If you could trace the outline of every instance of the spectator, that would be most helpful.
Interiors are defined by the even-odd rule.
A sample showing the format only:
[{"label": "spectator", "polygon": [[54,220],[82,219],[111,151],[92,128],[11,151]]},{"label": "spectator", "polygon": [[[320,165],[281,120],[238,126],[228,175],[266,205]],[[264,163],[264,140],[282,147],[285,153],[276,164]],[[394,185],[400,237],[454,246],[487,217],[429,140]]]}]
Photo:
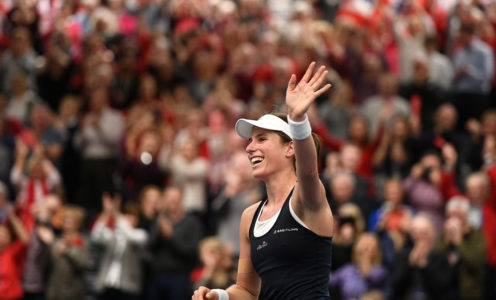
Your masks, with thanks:
[{"label": "spectator", "polygon": [[412,61],[413,68],[412,80],[407,83],[402,84],[399,89],[399,94],[405,99],[409,100],[411,111],[411,117],[420,118],[419,128],[414,131],[417,135],[422,131],[427,131],[429,132],[433,130],[433,115],[438,106],[447,100],[447,93],[438,87],[433,85],[429,80],[432,67],[426,57],[420,55]]},{"label": "spectator", "polygon": [[90,96],[90,111],[82,118],[79,130],[75,134],[74,141],[76,148],[79,149],[82,157],[79,187],[79,197],[78,201],[86,210],[90,219],[94,217],[100,209],[100,204],[101,198],[104,192],[113,192],[115,188],[114,173],[116,170],[116,152],[118,143],[122,137],[124,129],[123,119],[120,112],[109,108],[107,95],[106,91],[101,88],[93,91]]},{"label": "spectator", "polygon": [[[26,248],[29,237],[20,219],[15,215],[13,207],[9,205],[5,205],[1,208],[2,211],[6,210],[8,225],[4,224],[0,224],[0,261],[2,262],[2,266],[0,270],[0,300],[15,300],[23,297],[23,291],[21,283],[22,269]],[[12,236],[9,224],[15,234],[15,238]]]},{"label": "spectator", "polygon": [[161,189],[157,186],[151,185],[143,187],[138,198],[138,202],[140,203],[140,219],[138,227],[149,231],[157,216],[158,203],[160,199],[161,195]]},{"label": "spectator", "polygon": [[8,132],[8,121],[4,118],[0,117],[0,181],[6,184],[7,188],[9,192],[13,192],[12,187],[10,184],[10,174],[15,158],[15,140],[12,134]]},{"label": "spectator", "polygon": [[38,144],[40,144],[44,147],[47,158],[56,165],[61,162],[59,160],[63,152],[63,148],[65,140],[63,134],[54,125],[53,118],[53,114],[47,106],[43,103],[38,103],[32,107],[30,114],[30,127],[29,127],[20,132],[20,137],[31,149]]},{"label": "spectator", "polygon": [[27,162],[28,148],[22,141],[17,141],[16,160],[11,172],[10,176],[12,184],[16,187],[18,205],[21,211],[20,217],[25,225],[28,232],[32,231],[35,220],[31,210],[31,206],[40,204],[44,201],[44,197],[50,193],[56,193],[61,184],[61,178],[59,172],[49,160],[44,156],[42,145],[37,145],[32,155]]},{"label": "spectator", "polygon": [[102,245],[104,249],[100,264],[95,288],[99,295],[99,299],[140,299],[143,285],[143,267],[145,246],[148,240],[148,236],[145,230],[137,228],[139,217],[139,212],[131,207],[127,207],[123,214],[120,213],[120,201],[117,197],[113,199],[110,195],[104,193],[102,200],[103,212],[97,219],[91,232],[91,238],[92,242]]},{"label": "spectator", "polygon": [[[453,177],[442,170],[441,159],[436,152],[431,151],[424,154],[421,158],[419,162],[412,167],[410,176],[406,178],[403,184],[408,203],[417,211],[426,213],[432,218],[437,232],[441,230],[444,219],[444,208],[445,204],[450,197],[459,193],[455,185]],[[445,156],[447,155],[446,163],[452,170],[456,159],[456,152],[451,145],[445,145],[446,149]]]},{"label": "spectator", "polygon": [[226,251],[225,245],[216,237],[210,236],[212,237],[207,237],[201,240],[199,244],[199,255],[202,266],[192,272],[192,278],[195,289],[201,286],[208,286],[214,288],[225,289],[227,288],[236,282],[235,272],[233,272],[233,257],[229,255],[229,251]]},{"label": "spectator", "polygon": [[439,51],[438,36],[432,35],[433,34],[425,36],[424,45],[427,57],[427,61],[429,68],[429,81],[433,86],[438,88],[442,91],[447,91],[451,88],[454,75],[453,65],[450,59]]},{"label": "spectator", "polygon": [[358,237],[357,241],[353,248],[353,263],[345,265],[331,274],[329,283],[330,287],[341,290],[341,299],[346,300],[356,299],[367,292],[376,289],[382,290],[384,287],[387,274],[387,270],[381,265],[381,257],[379,244],[377,238],[371,234],[365,233]]},{"label": "spectator", "polygon": [[340,172],[335,172],[329,180],[329,195],[330,193],[329,201],[332,209],[336,213],[341,206],[347,203],[354,203],[354,197],[356,194],[356,182],[352,174],[348,172],[338,171]]},{"label": "spectator", "polygon": [[207,208],[206,179],[208,168],[208,164],[206,160],[198,155],[198,145],[196,141],[191,138],[186,138],[179,146],[179,147],[175,153],[171,158],[170,167],[170,171],[172,175],[172,181],[175,185],[179,185],[183,191],[184,195],[184,198],[182,202],[186,211],[191,212],[205,213]]},{"label": "spectator", "polygon": [[449,267],[447,259],[441,252],[434,250],[436,236],[437,234],[433,223],[428,215],[421,213],[412,218],[409,234],[412,245],[407,244],[399,253],[396,259],[392,281],[393,281],[392,292],[390,299],[398,299],[398,300],[415,298],[422,299],[456,299],[456,291],[449,285],[453,276]]},{"label": "spectator", "polygon": [[148,185],[162,186],[165,182],[166,174],[164,170],[160,166],[158,158],[162,149],[162,140],[159,132],[152,129],[141,131],[138,137],[132,137],[128,136],[126,157],[123,163],[121,172],[128,192],[128,201],[137,201],[138,195],[143,188]]},{"label": "spectator", "polygon": [[485,288],[486,292],[485,295],[486,299],[490,299],[496,295],[495,287],[496,247],[496,226],[495,222],[496,210],[496,205],[494,197],[491,194],[491,188],[488,176],[482,172],[476,172],[469,175],[465,181],[466,191],[466,195],[470,201],[470,209],[468,217],[469,224],[475,229],[481,229],[484,233],[487,245],[487,266],[485,274],[486,280]]},{"label": "spectator", "polygon": [[25,264],[24,268],[23,287],[25,294],[24,299],[28,300],[45,299],[47,276],[47,272],[49,264],[49,251],[47,245],[47,241],[43,239],[45,232],[53,236],[53,232],[57,229],[54,221],[61,208],[61,199],[55,194],[50,194],[45,196],[43,202],[34,204],[32,208],[33,214],[36,222],[29,239]]},{"label": "spectator", "polygon": [[387,232],[394,242],[395,250],[398,250],[402,248],[406,241],[408,231],[413,213],[412,209],[407,205],[403,204],[404,193],[403,190],[402,181],[397,179],[390,179],[386,181],[384,189],[384,200],[382,206],[372,214],[369,224],[369,231]]},{"label": "spectator", "polygon": [[36,92],[37,90],[36,82],[35,78],[37,65],[37,56],[32,47],[31,36],[27,28],[21,27],[17,27],[12,32],[12,42],[8,50],[3,53],[0,63],[0,68],[2,76],[1,85],[2,92],[11,96],[12,90],[11,91],[13,77],[21,72],[25,72],[27,77],[27,89]]},{"label": "spectator", "polygon": [[365,230],[365,223],[358,207],[350,202],[340,207],[336,224],[337,227],[336,234],[333,240],[333,248],[331,260],[331,270],[334,271],[347,264],[351,263],[352,259],[352,249],[357,239]]},{"label": "spectator", "polygon": [[[398,83],[396,77],[390,73],[384,73],[379,78],[379,89],[378,94],[370,97],[366,99],[359,109],[359,112],[368,120],[369,126],[369,136],[376,136],[382,121],[389,122],[393,116],[402,115],[407,117],[410,116],[410,108],[407,100],[398,95]],[[385,116],[382,118],[377,118],[378,115]]]},{"label": "spectator", "polygon": [[238,151],[232,154],[229,164],[228,169],[225,173],[223,187],[217,196],[211,203],[212,211],[218,215],[216,224],[217,226],[216,234],[225,246],[231,249],[234,254],[235,258],[238,258],[239,252],[239,236],[240,230],[239,221],[243,212],[249,205],[261,200],[261,194],[260,187],[251,175],[251,170],[249,166],[245,152]]},{"label": "spectator", "polygon": [[75,64],[70,55],[70,43],[64,33],[56,31],[49,38],[47,42],[47,48],[44,57],[44,63],[40,69],[36,74],[36,81],[38,88],[38,94],[43,101],[49,106],[52,111],[57,111],[63,98],[69,94],[74,92],[75,87],[73,85],[73,74],[75,70]]},{"label": "spectator", "polygon": [[450,268],[449,273],[454,274],[454,279],[449,288],[455,288],[459,299],[482,299],[484,291],[484,267],[486,260],[486,240],[481,230],[473,228],[468,221],[470,205],[467,199],[462,197],[454,197],[446,204],[446,212],[447,218],[444,224],[443,230],[436,243],[435,249],[441,253],[448,261]]},{"label": "spectator", "polygon": [[348,131],[352,110],[353,112],[353,102],[352,104],[353,90],[351,84],[348,82],[343,80],[338,83],[337,87],[334,87],[327,101],[319,105],[318,110],[318,115],[320,119],[326,126],[328,132],[332,133],[332,135],[339,139],[344,140],[348,137],[349,132]]},{"label": "spectator", "polygon": [[[348,128],[348,139],[344,140],[337,139],[327,131],[324,125],[315,115],[315,113],[310,110],[310,117],[316,132],[322,140],[322,144],[334,151],[341,151],[348,144],[358,147],[361,153],[361,157],[356,171],[362,177],[369,179],[372,177],[373,173],[371,158],[379,144],[384,131],[383,122],[380,121],[381,124],[379,130],[374,138],[370,139],[369,136],[369,124],[366,118],[360,115],[352,115],[350,121]],[[380,117],[381,121],[390,116],[386,116],[387,111],[382,111],[385,113]]]},{"label": "spectator", "polygon": [[10,119],[16,120],[17,121],[25,126],[29,126],[30,122],[30,117],[31,111],[36,103],[40,102],[37,95],[33,91],[28,89],[26,74],[18,73],[13,76],[11,82],[11,96],[8,101],[6,112],[6,116]]},{"label": "spectator", "polygon": [[488,98],[494,74],[494,59],[491,48],[484,42],[479,39],[475,34],[476,29],[474,24],[463,23],[460,27],[459,36],[458,34],[459,47],[454,49],[453,58],[455,73],[453,86],[455,99],[454,97],[455,104],[460,115],[459,125],[461,129],[469,118],[479,118],[483,112],[484,108],[488,107]]},{"label": "spectator", "polygon": [[382,137],[380,144],[375,150],[372,157],[372,166],[374,167],[376,176],[380,176],[388,178],[393,177],[403,179],[407,177],[414,160],[413,154],[414,152],[414,139],[409,125],[408,119],[402,116],[396,116],[393,120],[389,129]]},{"label": "spectator", "polygon": [[168,186],[163,193],[163,198],[159,201],[158,212],[158,216],[151,229],[149,245],[149,249],[153,263],[151,266],[151,273],[148,288],[148,295],[150,300],[166,299],[175,300],[180,300],[185,299],[191,295],[191,284],[189,276],[194,267],[197,260],[197,250],[198,244],[203,235],[202,225],[198,218],[194,215],[188,213],[185,209],[183,204],[184,198],[182,189],[177,186]]},{"label": "spectator", "polygon": [[46,300],[70,299],[79,300],[84,299],[85,293],[85,284],[83,276],[88,248],[88,241],[81,235],[80,228],[84,221],[84,210],[80,207],[72,205],[64,205],[63,210],[62,233],[60,237],[55,237],[53,231],[47,227],[40,227],[38,234],[43,241],[49,248],[50,261],[46,293]]}]

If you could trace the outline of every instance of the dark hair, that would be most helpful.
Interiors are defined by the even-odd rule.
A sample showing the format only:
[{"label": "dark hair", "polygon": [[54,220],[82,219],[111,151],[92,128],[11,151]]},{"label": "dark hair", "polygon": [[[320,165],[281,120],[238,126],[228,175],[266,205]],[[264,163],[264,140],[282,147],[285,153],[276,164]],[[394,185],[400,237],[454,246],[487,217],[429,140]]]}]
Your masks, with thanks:
[{"label": "dark hair", "polygon": [[[320,155],[320,140],[318,136],[318,135],[313,132],[312,131],[312,136],[314,143],[316,151],[317,157]],[[284,133],[280,131],[275,131],[275,133],[279,135],[284,143],[288,143],[293,140],[290,137]],[[270,114],[277,116],[284,121],[287,122],[287,114],[283,113],[275,112]],[[294,157],[293,160],[294,167],[296,170],[296,160]]]}]

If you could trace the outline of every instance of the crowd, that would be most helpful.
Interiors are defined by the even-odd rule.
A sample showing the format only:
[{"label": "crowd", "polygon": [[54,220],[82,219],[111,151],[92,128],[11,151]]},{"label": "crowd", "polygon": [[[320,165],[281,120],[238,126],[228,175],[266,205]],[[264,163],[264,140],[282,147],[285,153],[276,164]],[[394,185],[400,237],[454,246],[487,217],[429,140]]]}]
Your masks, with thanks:
[{"label": "crowd", "polygon": [[320,136],[322,147],[319,168],[336,221],[329,288],[334,299],[436,299],[457,300],[496,299],[496,78],[494,74],[496,38],[496,0],[8,0],[0,3],[0,299],[160,299],[189,300],[194,287],[226,288],[236,280],[236,258],[239,252],[239,219],[244,208],[264,198],[264,189],[253,179],[244,148],[247,143],[234,133],[234,123],[240,116],[255,119],[269,111],[284,111],[284,96],[290,74],[300,74],[312,60],[328,67],[332,91],[321,96],[308,113],[313,130]]}]

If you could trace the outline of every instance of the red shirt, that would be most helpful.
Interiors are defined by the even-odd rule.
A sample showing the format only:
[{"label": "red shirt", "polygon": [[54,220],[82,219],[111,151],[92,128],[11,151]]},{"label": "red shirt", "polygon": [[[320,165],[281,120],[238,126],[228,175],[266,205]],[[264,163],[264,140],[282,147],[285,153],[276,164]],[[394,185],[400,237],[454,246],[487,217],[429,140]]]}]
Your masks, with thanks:
[{"label": "red shirt", "polygon": [[4,251],[0,255],[0,300],[5,300],[18,299],[23,297],[23,292],[21,282],[22,269],[21,267],[26,248],[26,246],[18,240],[16,240]]}]

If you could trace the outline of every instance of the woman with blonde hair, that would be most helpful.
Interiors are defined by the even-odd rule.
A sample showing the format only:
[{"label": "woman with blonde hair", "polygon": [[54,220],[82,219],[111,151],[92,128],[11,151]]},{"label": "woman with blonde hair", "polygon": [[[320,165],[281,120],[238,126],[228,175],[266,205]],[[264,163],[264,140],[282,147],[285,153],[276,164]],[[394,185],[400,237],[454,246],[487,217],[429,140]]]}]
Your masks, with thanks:
[{"label": "woman with blonde hair", "polygon": [[360,210],[358,206],[352,203],[345,203],[339,208],[335,231],[336,233],[333,239],[333,243],[331,271],[335,271],[346,264],[351,263],[352,259],[352,252],[353,246],[357,239],[365,230],[365,223]]},{"label": "woman with blonde hair", "polygon": [[378,239],[374,234],[366,233],[359,236],[353,248],[352,263],[343,266],[335,272],[331,274],[329,284],[330,288],[339,288],[341,293],[341,299],[346,300],[358,299],[367,292],[373,290],[380,290],[384,288],[387,277],[387,272],[386,268],[382,266],[382,257]]}]

